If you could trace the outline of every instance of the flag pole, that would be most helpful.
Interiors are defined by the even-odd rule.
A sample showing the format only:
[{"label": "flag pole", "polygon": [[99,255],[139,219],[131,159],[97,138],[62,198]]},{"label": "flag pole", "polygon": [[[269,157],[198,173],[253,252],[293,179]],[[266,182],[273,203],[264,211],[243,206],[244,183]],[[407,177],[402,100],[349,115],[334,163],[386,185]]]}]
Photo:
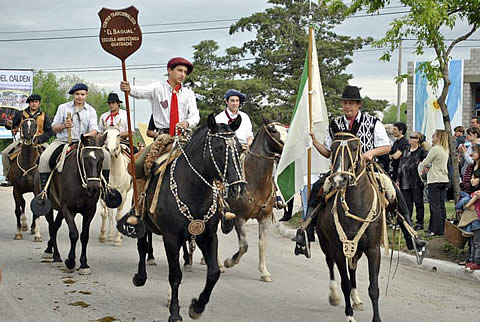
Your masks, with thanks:
[{"label": "flag pole", "polygon": [[[312,58],[313,36],[313,28],[311,24],[312,20],[311,7],[311,0],[310,0],[309,15],[309,19],[308,42],[308,96],[309,118],[309,134],[312,130],[312,93],[313,95],[312,88]],[[307,160],[307,201],[310,196],[311,192],[311,148],[308,149]]]}]

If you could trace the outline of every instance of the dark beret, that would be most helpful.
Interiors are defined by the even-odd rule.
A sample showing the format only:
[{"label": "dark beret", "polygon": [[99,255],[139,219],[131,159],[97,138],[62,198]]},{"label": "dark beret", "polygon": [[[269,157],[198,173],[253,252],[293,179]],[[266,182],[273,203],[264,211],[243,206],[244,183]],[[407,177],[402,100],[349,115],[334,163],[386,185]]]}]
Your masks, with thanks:
[{"label": "dark beret", "polygon": [[74,85],[69,92],[70,95],[74,94],[76,91],[80,90],[84,90],[88,92],[88,86],[82,83],[77,83],[79,84]]},{"label": "dark beret", "polygon": [[224,96],[224,97],[227,101],[230,96],[238,96],[241,104],[246,100],[246,95],[237,90],[233,89],[228,89]]}]

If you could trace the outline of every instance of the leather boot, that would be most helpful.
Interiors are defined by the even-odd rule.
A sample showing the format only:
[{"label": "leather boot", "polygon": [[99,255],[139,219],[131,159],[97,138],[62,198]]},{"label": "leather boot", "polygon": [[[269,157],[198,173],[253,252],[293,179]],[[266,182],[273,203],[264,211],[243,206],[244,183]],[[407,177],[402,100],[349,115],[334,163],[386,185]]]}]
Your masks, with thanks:
[{"label": "leather boot", "polygon": [[[311,220],[306,228],[307,229],[299,228],[296,234],[296,240],[295,238],[296,243],[294,252],[296,256],[302,254],[308,258],[311,258],[310,244],[312,236],[313,224],[314,220]],[[306,216],[305,221],[309,220],[312,216],[313,210],[314,212],[315,207],[308,207]]]}]

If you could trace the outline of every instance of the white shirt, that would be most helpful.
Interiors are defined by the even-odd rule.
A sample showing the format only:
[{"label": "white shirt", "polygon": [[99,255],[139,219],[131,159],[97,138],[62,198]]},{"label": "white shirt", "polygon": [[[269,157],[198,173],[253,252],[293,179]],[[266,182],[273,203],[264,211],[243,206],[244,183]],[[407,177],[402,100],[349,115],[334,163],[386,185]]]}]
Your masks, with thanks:
[{"label": "white shirt", "polygon": [[[153,118],[156,128],[165,129],[170,127],[170,108],[171,104],[172,88],[167,81],[153,83],[147,86],[137,86],[131,87],[130,96],[140,99],[147,99],[151,102]],[[197,107],[195,95],[192,90],[187,88],[182,85],[182,86],[177,94],[179,117],[179,121],[187,121],[190,127],[196,126],[200,120],[199,112]]]},{"label": "white shirt", "polygon": [[239,110],[236,114],[231,113],[227,108],[215,117],[217,123],[221,123],[228,124],[229,119],[225,112],[227,112],[231,119],[236,119],[240,114],[241,118],[241,124],[239,128],[235,132],[238,139],[241,144],[247,144],[248,137],[252,137],[253,139],[252,125],[251,121],[247,114]]},{"label": "white shirt", "polygon": [[[125,110],[119,109],[118,114],[113,117],[113,126],[118,126],[121,133],[122,132],[127,132],[128,130],[128,121],[127,114]],[[100,120],[98,126],[98,131],[102,133],[105,131],[105,127],[112,125],[112,122],[111,111],[109,111],[104,113],[100,116]]]},{"label": "white shirt", "polygon": [[[73,100],[66,103],[59,105],[56,113],[52,123],[52,127],[56,124],[63,124],[67,117],[67,113],[70,112],[72,117],[73,126],[71,132],[72,137],[72,141],[80,141],[80,134],[85,134],[93,130],[98,130],[97,123],[97,114],[95,109],[86,102],[79,112],[76,111],[76,107],[74,106],[74,102]],[[68,129],[66,128],[60,132],[56,134],[57,140],[68,142]]]},{"label": "white shirt", "polygon": [[[383,146],[391,146],[391,143],[384,126],[378,119],[375,124],[374,131],[374,147],[377,148]],[[329,127],[327,127],[327,133],[324,140],[324,145],[327,150],[331,150],[332,139],[329,131]],[[348,119],[343,115],[343,120],[346,125],[350,123]],[[361,116],[361,112],[359,112],[356,118],[357,121],[359,121]]]}]

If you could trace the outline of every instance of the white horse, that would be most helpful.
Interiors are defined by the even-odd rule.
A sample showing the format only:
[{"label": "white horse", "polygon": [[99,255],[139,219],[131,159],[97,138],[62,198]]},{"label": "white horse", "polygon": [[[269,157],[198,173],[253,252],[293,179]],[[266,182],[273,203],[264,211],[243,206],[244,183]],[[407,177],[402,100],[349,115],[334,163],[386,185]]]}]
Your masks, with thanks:
[{"label": "white horse", "polygon": [[[104,134],[106,136],[105,141],[105,149],[109,152],[111,159],[111,164],[109,184],[113,188],[118,190],[122,197],[122,203],[116,210],[115,222],[113,215],[113,209],[108,208],[103,200],[101,200],[103,210],[101,215],[102,217],[102,223],[99,236],[99,241],[103,244],[106,240],[113,241],[114,246],[120,247],[122,235],[117,229],[116,226],[117,221],[122,217],[122,210],[127,198],[127,194],[132,187],[132,178],[128,171],[128,164],[130,160],[128,156],[121,152],[120,137],[120,130],[118,126],[119,125],[106,127]],[[108,217],[109,219],[109,229],[108,238],[107,240],[106,222]]]}]

